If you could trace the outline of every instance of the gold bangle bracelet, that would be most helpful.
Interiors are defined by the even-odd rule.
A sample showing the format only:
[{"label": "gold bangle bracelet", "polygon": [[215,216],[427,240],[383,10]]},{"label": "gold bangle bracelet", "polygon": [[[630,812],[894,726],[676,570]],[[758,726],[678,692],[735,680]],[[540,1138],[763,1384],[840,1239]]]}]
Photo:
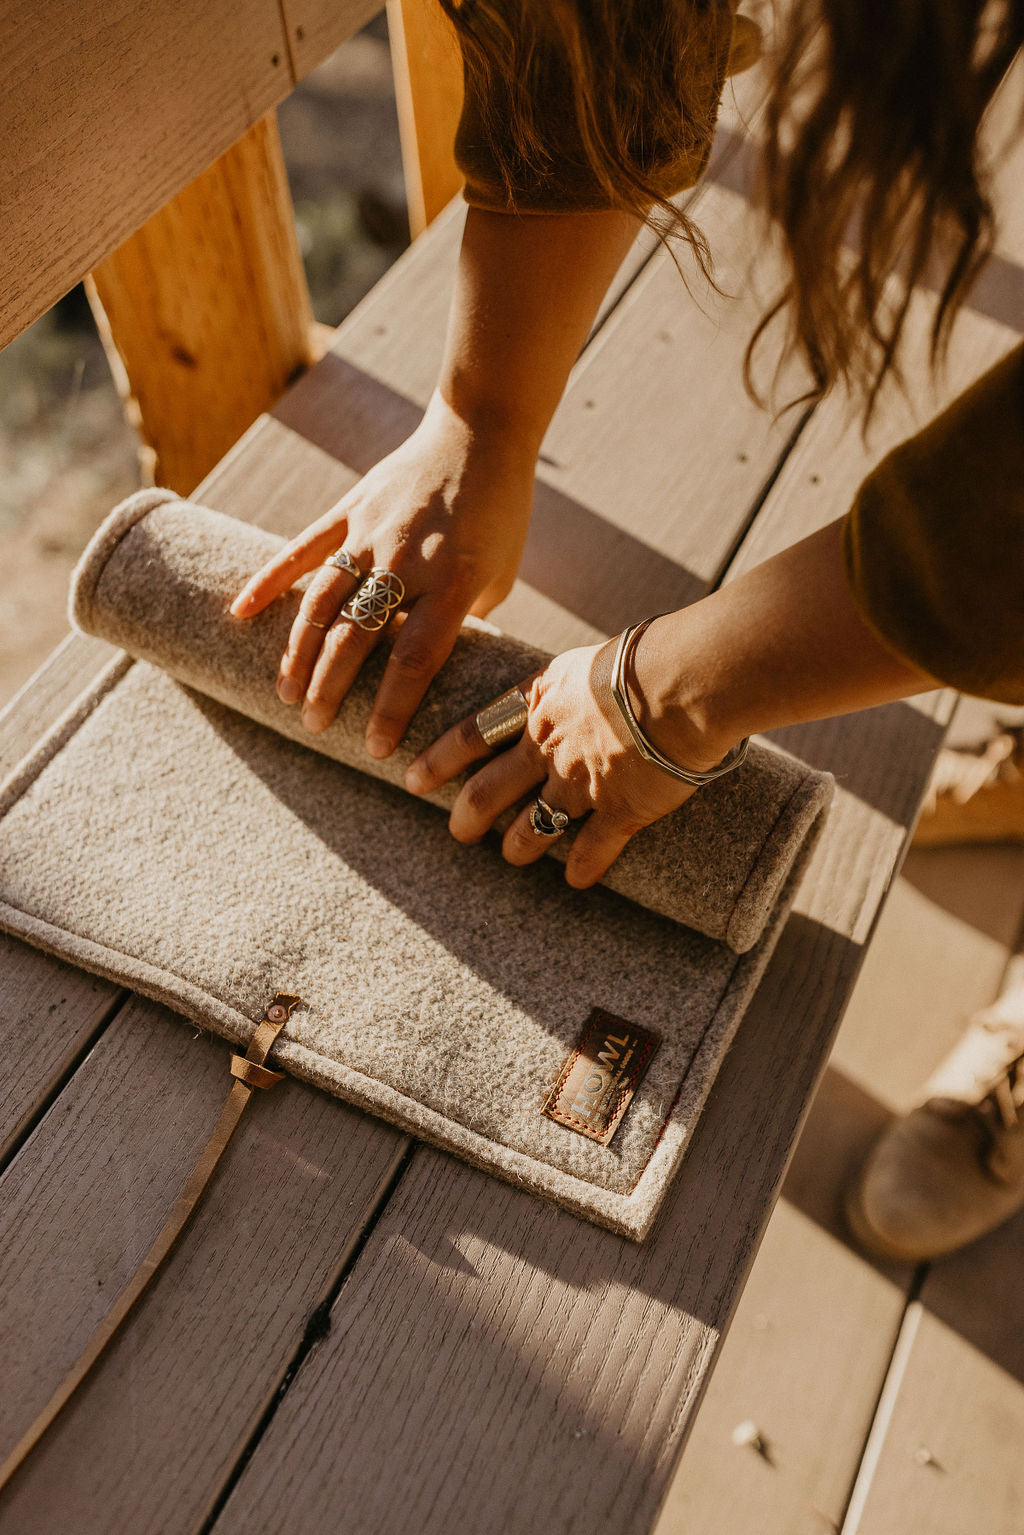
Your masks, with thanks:
[{"label": "gold bangle bracelet", "polygon": [[749,744],[749,736],[734,746],[718,765],[705,773],[685,768],[666,757],[646,735],[637,719],[631,704],[625,679],[626,669],[636,644],[643,633],[656,618],[665,615],[657,614],[624,631],[620,637],[614,658],[611,687],[613,696],[631,737],[641,755],[675,778],[695,787],[700,787],[730,772],[745,760]]}]

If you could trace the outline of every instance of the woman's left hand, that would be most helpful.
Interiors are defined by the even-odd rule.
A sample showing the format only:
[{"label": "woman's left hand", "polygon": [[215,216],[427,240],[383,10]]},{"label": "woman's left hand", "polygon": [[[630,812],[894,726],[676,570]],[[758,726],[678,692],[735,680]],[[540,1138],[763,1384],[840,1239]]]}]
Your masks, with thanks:
[{"label": "woman's left hand", "polygon": [[[527,725],[518,743],[493,755],[483,741],[472,715],[445,733],[408,768],[405,785],[412,793],[430,793],[484,757],[491,759],[465,783],[451,812],[450,829],[460,843],[477,843],[505,810],[531,792],[573,819],[588,817],[570,849],[565,878],[576,889],[596,884],[635,832],[679,807],[695,791],[642,758],[628,734],[610,694],[613,643],[570,651],[554,659],[544,671],[521,684],[529,709]],[[507,861],[520,866],[538,860],[550,840],[532,829],[527,805],[504,834],[502,852]]]}]

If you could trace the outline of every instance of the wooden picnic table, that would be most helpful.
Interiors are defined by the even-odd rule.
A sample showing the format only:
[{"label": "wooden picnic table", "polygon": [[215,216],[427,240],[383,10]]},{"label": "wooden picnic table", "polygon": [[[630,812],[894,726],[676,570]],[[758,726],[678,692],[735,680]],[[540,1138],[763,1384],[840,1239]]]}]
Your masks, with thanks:
[{"label": "wooden picnic table", "polygon": [[[713,1091],[680,1175],[650,1238],[638,1247],[479,1172],[292,1079],[250,1109],[195,1220],[114,1345],[0,1499],[3,1531],[177,1532],[429,1532],[647,1531],[653,1524],[698,1408],[908,835],[954,703],[940,693],[779,734],[783,745],[838,776],[838,801],[781,941]],[[727,297],[688,296],[667,253],[642,241],[619,277],[543,447],[531,538],[516,589],[494,616],[501,627],[554,651],[593,640],[651,612],[691,600],[843,513],[870,463],[936,409],[935,397],[890,403],[868,448],[842,399],[774,420],[746,399],[740,381],[743,346],[776,275],[770,250],[752,237],[739,129],[727,127],[714,173],[693,199]],[[0,939],[0,1147],[0,1341],[3,1449],[17,1438],[70,1366],[162,1224],[217,1115],[228,1084],[228,1047],[166,1010],[8,939]],[[328,352],[226,456],[194,495],[205,504],[292,534],[326,508],[415,424],[435,379],[462,212],[453,204],[339,329]],[[12,767],[110,655],[105,645],[73,635],[0,717],[0,776]],[[963,318],[942,395],[955,393],[1008,349],[1020,325],[995,282]],[[924,334],[931,300],[917,299],[912,323]]]}]

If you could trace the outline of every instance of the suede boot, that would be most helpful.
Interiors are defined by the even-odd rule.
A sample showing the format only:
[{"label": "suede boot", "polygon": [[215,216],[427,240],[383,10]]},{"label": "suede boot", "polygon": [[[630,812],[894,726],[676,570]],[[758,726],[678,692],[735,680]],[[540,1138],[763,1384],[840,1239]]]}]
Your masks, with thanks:
[{"label": "suede boot", "polygon": [[873,1256],[900,1262],[917,1262],[942,1256],[988,1232],[1024,1206],[1024,986],[1015,986],[992,1007],[975,1016],[963,1038],[927,1084],[923,1103],[892,1123],[878,1139],[846,1197],[846,1218],[858,1245]]}]

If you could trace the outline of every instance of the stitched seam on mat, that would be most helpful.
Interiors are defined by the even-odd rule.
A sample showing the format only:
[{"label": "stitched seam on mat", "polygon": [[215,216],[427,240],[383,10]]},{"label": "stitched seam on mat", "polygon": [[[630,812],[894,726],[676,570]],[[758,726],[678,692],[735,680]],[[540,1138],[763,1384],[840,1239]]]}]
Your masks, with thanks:
[{"label": "stitched seam on mat", "polygon": [[634,1194],[649,1168],[671,1122],[685,1086],[691,1075],[702,1046],[729,997],[734,979],[740,966],[747,958],[747,954],[737,954],[729,975],[722,988],[718,1001],[699,1038],[695,1045],[667,1112],[664,1116],[648,1156],[627,1192],[627,1198]]},{"label": "stitched seam on mat", "polygon": [[122,651],[105,665],[92,681],[72,702],[29,751],[21,759],[0,786],[0,818],[7,814],[76,733],[103,700],[123,678],[134,663],[134,659]]},{"label": "stitched seam on mat", "polygon": [[[747,877],[738,893],[725,928],[724,940],[731,948],[730,937],[734,918],[742,903],[747,890],[760,863],[764,848],[773,836],[793,802],[801,792],[805,790],[810,782],[815,781],[813,773],[807,772],[800,780],[779,810],[776,817],[761,843],[758,856],[751,865]],[[786,882],[785,878],[780,882],[779,890],[783,889]]]},{"label": "stitched seam on mat", "polygon": [[[628,1191],[618,1191],[498,1140],[400,1090],[383,1079],[339,1062],[352,1076],[390,1092],[400,1101],[478,1138],[484,1146],[491,1145],[538,1168],[543,1168],[611,1197],[628,1199],[634,1195],[665,1135],[700,1050],[729,996],[737,970],[746,956],[738,953],[715,1007],[697,1041],[649,1152]],[[135,664],[135,659],[123,652],[108,663],[0,786],[0,819],[4,816],[33,784],[99,705]],[[165,991],[180,1000],[180,987],[210,1001],[247,1027],[253,1021],[228,1003],[172,971],[158,967],[67,928],[60,927],[6,902],[0,902],[0,909],[58,937],[65,936],[86,945],[109,962],[109,971],[123,974],[125,964],[141,966],[159,982],[166,982]],[[559,1074],[555,1091],[559,1091],[582,1051],[575,1049]],[[323,1059],[320,1053],[295,1041],[289,1042],[316,1059]],[[321,1073],[322,1083],[329,1084],[329,1075]],[[791,795],[778,818],[792,801]],[[794,794],[807,783],[803,779]],[[203,1024],[201,1015],[193,1021]]]},{"label": "stitched seam on mat", "polygon": [[[452,1125],[482,1148],[492,1147],[533,1170],[575,1183],[579,1188],[613,1200],[627,1200],[631,1194],[612,1189],[492,1138],[356,1067],[338,1063],[350,1077],[372,1089],[384,1089],[396,1099],[396,1112],[402,1112],[405,1106],[422,1112],[441,1126]],[[167,969],[133,959],[147,974],[124,982],[131,988],[166,1005],[165,996],[170,995],[179,1009],[188,1004],[175,987],[174,982],[196,996],[215,1002],[225,1015],[239,1020],[250,1033],[255,1024],[250,1017]],[[8,902],[0,902],[0,924],[8,925],[10,915],[24,920],[28,927],[59,939],[66,937],[84,944],[101,960],[110,960],[109,968],[99,973],[123,972],[116,962],[127,958],[122,952],[26,912]],[[311,1064],[302,1075],[291,1072],[299,1081],[304,1078],[335,1094],[330,1075]],[[318,1051],[284,1035],[281,1042],[314,1063],[325,1059]],[[209,1028],[209,1010],[200,1008],[185,1015],[202,1028]],[[478,1151],[474,1164],[493,1174],[494,1161]],[[373,1092],[367,1094],[371,1112],[379,1117],[388,1117],[386,1108],[373,1101]],[[398,1126],[413,1135],[428,1133],[424,1126],[408,1126]],[[443,1129],[436,1131],[437,1143],[444,1150]],[[67,957],[84,968],[88,968],[81,956]],[[458,1154],[465,1156],[472,1149],[460,1144]],[[288,1066],[279,1055],[275,1064]],[[240,1041],[248,1037],[244,1030],[239,1031]],[[17,934],[16,922],[9,929]],[[153,996],[157,990],[166,995]]]}]

